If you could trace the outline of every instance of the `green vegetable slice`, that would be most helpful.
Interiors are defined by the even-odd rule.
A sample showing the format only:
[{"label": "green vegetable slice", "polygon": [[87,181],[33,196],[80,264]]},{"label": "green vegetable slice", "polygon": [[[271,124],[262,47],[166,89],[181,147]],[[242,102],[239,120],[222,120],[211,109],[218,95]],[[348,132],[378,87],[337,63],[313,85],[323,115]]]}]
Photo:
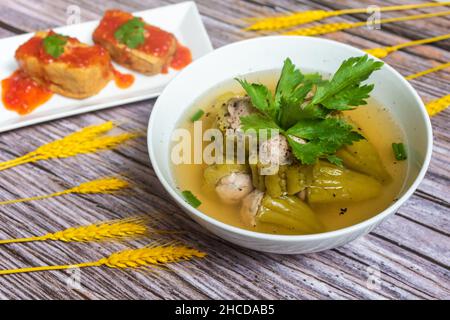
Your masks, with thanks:
[{"label": "green vegetable slice", "polygon": [[197,121],[201,119],[205,112],[201,109],[200,109],[198,110],[197,110],[191,118],[192,123],[193,122]]},{"label": "green vegetable slice", "polygon": [[405,147],[403,143],[392,143],[392,147],[396,160],[402,161],[407,159],[407,155]]},{"label": "green vegetable slice", "polygon": [[196,208],[200,206],[201,205],[201,201],[190,191],[189,190],[186,190],[182,191],[182,194],[187,203],[191,205],[192,207]]}]

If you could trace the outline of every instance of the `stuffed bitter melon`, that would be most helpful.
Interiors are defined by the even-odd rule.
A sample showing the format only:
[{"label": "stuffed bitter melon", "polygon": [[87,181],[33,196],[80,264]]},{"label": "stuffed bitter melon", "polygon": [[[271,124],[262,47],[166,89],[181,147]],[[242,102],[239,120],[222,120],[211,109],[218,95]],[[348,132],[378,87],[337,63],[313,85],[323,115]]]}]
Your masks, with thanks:
[{"label": "stuffed bitter melon", "polygon": [[[276,135],[264,141],[259,141],[257,153],[246,154],[247,165],[214,165],[207,168],[204,175],[207,184],[214,186],[216,192],[225,203],[241,204],[241,219],[248,227],[255,227],[259,224],[274,225],[303,234],[322,232],[324,228],[317,216],[309,205],[319,204],[362,201],[376,197],[381,193],[383,183],[389,181],[390,176],[384,167],[377,152],[371,143],[366,140],[357,141],[340,149],[336,154],[343,160],[343,166],[339,167],[324,160],[319,160],[313,165],[304,165],[294,158],[284,135]],[[257,112],[248,97],[233,97],[227,101],[221,100],[214,126],[219,129],[226,135],[227,132],[239,132],[241,128],[240,117]]]},{"label": "stuffed bitter melon", "polygon": [[244,198],[241,210],[241,218],[247,225],[255,227],[259,223],[275,225],[305,234],[312,233],[318,233],[324,231],[324,227],[311,208],[304,202],[295,196],[283,196],[274,198],[258,190],[255,190]]},{"label": "stuffed bitter melon", "polygon": [[307,189],[307,198],[309,203],[327,203],[347,201],[360,201],[374,198],[380,194],[382,186],[379,181],[371,177],[351,170],[336,166],[324,161],[320,161],[313,167],[312,174],[312,180],[311,184]]}]

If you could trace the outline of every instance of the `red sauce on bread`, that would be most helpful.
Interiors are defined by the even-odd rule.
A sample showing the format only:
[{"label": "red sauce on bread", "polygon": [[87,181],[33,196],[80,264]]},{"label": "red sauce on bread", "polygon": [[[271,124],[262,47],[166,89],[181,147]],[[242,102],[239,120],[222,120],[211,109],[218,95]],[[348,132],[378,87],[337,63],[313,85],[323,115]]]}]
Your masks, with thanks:
[{"label": "red sauce on bread", "polygon": [[40,85],[28,76],[21,70],[17,70],[9,77],[3,80],[2,81],[2,101],[5,107],[9,110],[15,111],[22,115],[28,114],[36,108],[49,100],[53,95],[51,91]]},{"label": "red sauce on bread", "polygon": [[67,65],[71,68],[86,68],[90,66],[94,66],[101,65],[103,72],[102,76],[106,79],[111,79],[113,74],[118,88],[127,88],[133,84],[135,78],[131,75],[127,75],[116,72],[113,68],[109,54],[106,49],[98,45],[90,46],[82,43],[76,38],[66,37],[67,41],[64,46],[64,51],[59,57],[55,58],[46,52],[44,46],[44,38],[55,33],[51,31],[49,32],[40,32],[19,47],[16,51],[15,55],[20,64],[22,69],[15,72],[9,77],[2,81],[2,97],[3,103],[7,109],[16,111],[20,114],[27,114],[42,104],[49,100],[52,95],[51,89],[46,88],[47,79],[41,79],[37,82],[26,74],[24,63],[29,60],[24,58],[36,58],[43,65],[54,63],[63,63]]},{"label": "red sauce on bread", "polygon": [[145,25],[145,32],[146,30],[145,42],[138,48],[144,52],[151,54],[155,56],[162,56],[166,55],[173,41],[176,41],[173,35],[157,27],[149,25]]},{"label": "red sauce on bread", "polygon": [[[173,41],[177,41],[174,35],[159,28],[145,23],[145,42],[138,46],[136,49],[157,57],[165,56],[170,48],[173,44]],[[105,39],[113,43],[118,44],[117,40],[114,35],[118,28],[135,17],[132,14],[118,10],[107,10],[98,27],[94,32],[93,39]],[[171,60],[175,60],[172,67],[177,70],[181,69],[192,61],[190,50],[186,47],[179,45],[180,49],[177,55]],[[164,68],[163,73],[168,72]]]},{"label": "red sauce on bread", "polygon": [[170,64],[170,68],[171,67],[176,70],[180,70],[182,69],[190,63],[192,62],[192,57],[190,49],[178,43],[177,48]]},{"label": "red sauce on bread", "polygon": [[[105,68],[104,75],[105,79],[109,79],[113,73],[116,85],[123,89],[130,87],[134,82],[134,76],[130,74],[123,74],[113,68],[108,50],[98,45],[89,46],[82,43],[77,38],[66,37],[67,41],[64,45],[64,52],[56,58],[46,52],[44,46],[44,38],[49,35],[56,34],[52,31],[48,32],[39,32],[18,48],[15,55],[17,60],[22,63],[23,71],[27,65],[24,58],[34,57],[44,64],[59,62],[64,63],[74,68],[82,68],[98,64],[112,66]],[[9,77],[2,81],[2,101],[6,108],[17,112],[22,115],[30,112],[50,99],[53,93],[44,84],[49,83],[47,79],[37,79],[39,83],[34,80],[21,70],[17,70]],[[145,41],[135,49],[166,60],[161,72],[167,73],[169,67],[178,70],[182,69],[192,61],[190,49],[178,43],[174,35],[155,26],[145,24],[144,29]],[[117,40],[114,35],[117,29],[127,22],[134,18],[132,14],[118,10],[108,10],[94,33],[94,38],[102,38],[117,44]],[[128,59],[125,53],[123,59]],[[174,54],[174,47],[176,42],[176,49]]]},{"label": "red sauce on bread", "polygon": [[86,67],[97,63],[106,64],[110,64],[110,58],[108,52],[102,47],[97,45],[89,46],[81,43],[77,38],[67,37],[67,42],[64,47],[64,52],[60,57],[55,58],[47,53],[44,48],[43,40],[47,35],[56,34],[52,31],[47,33],[37,34],[18,48],[15,55],[17,59],[27,56],[32,56],[44,63],[63,62],[75,67]]},{"label": "red sauce on bread", "polygon": [[[145,42],[135,49],[157,56],[164,56],[167,52],[174,38],[172,34],[154,26],[146,24],[145,27]],[[117,29],[124,24],[134,18],[132,14],[118,10],[107,10],[99,25],[95,31],[93,37],[106,39],[114,43],[118,43],[114,35]]]},{"label": "red sauce on bread", "polygon": [[133,84],[135,79],[133,75],[129,74],[124,74],[113,68],[113,71],[115,83],[117,86],[118,87],[122,89],[125,89],[129,87]]},{"label": "red sauce on bread", "polygon": [[98,63],[103,65],[110,64],[110,58],[108,52],[103,48],[97,45],[92,46],[82,47],[79,46],[68,48],[68,52],[64,54],[55,60],[67,63],[72,66],[81,68],[96,64]]},{"label": "red sauce on bread", "polygon": [[44,61],[48,61],[52,59],[52,57],[46,53],[45,52],[43,48],[43,39],[42,37],[34,36],[26,42],[19,46],[17,50],[16,49],[15,57],[17,58],[21,58],[26,56],[30,56],[37,57],[39,60]]},{"label": "red sauce on bread", "polygon": [[116,42],[114,34],[119,27],[133,18],[133,16],[129,13],[118,10],[107,10],[104,15],[104,16],[100,22],[99,26],[94,30],[93,38],[99,38],[106,39],[112,42]]}]

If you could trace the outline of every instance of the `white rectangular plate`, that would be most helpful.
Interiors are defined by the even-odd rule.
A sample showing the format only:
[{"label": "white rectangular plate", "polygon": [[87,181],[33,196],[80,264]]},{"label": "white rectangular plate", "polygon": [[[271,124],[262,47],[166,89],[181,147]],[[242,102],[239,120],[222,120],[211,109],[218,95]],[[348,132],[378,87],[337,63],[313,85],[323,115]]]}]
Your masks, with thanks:
[{"label": "white rectangular plate", "polygon": [[[115,65],[119,71],[135,75],[135,83],[129,89],[119,89],[112,80],[98,95],[82,100],[71,99],[55,94],[50,100],[27,115],[21,116],[15,112],[7,110],[0,101],[0,132],[18,128],[42,122],[128,103],[158,96],[171,79],[176,76],[177,71],[170,69],[169,73],[152,76],[145,76]],[[174,34],[181,43],[190,49],[194,60],[213,50],[212,46],[194,2],[183,2],[183,3],[135,13],[134,15],[141,17],[148,22]],[[0,46],[2,54],[0,65],[0,79],[6,78],[18,68],[14,55],[16,48],[33,36],[33,33],[8,38],[0,39]],[[85,23],[53,29],[65,35],[73,36],[86,43],[93,44],[92,33],[98,24],[98,20]]]}]

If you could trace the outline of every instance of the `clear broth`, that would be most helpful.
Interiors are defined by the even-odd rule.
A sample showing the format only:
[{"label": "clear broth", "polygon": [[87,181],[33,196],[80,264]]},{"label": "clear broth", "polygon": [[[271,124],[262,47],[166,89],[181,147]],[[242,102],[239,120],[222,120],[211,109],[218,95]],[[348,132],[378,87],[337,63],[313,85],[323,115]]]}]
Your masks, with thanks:
[{"label": "clear broth", "polygon": [[[311,206],[325,226],[326,231],[332,231],[353,225],[373,217],[388,207],[395,201],[403,186],[407,170],[407,161],[396,161],[391,147],[392,142],[405,141],[403,132],[387,109],[380,105],[373,99],[369,99],[368,104],[359,107],[354,110],[345,112],[362,129],[365,136],[376,148],[385,167],[392,177],[392,182],[383,185],[382,193],[376,198],[359,202],[340,202],[335,204],[317,205]],[[224,223],[252,231],[275,234],[293,234],[292,231],[277,226],[260,224],[254,228],[248,227],[241,222],[239,213],[240,205],[232,205],[224,204],[214,192],[205,192],[203,185],[203,172],[207,164],[182,164],[173,166],[173,174],[179,190],[190,190],[202,203],[199,209],[206,214]],[[232,92],[237,96],[245,94],[242,88],[234,81],[228,81],[212,89],[209,93],[194,104],[183,118],[178,127],[188,129],[193,136],[193,124],[190,118],[199,108],[205,111],[203,118],[203,130],[210,128],[213,124],[216,112],[214,103],[216,99],[225,93]],[[273,90],[279,75],[279,71],[269,71],[251,74],[244,76],[248,81],[262,83]],[[348,208],[343,214],[341,208]],[[206,141],[205,146],[210,143]],[[192,153],[194,149],[192,145]]]}]

